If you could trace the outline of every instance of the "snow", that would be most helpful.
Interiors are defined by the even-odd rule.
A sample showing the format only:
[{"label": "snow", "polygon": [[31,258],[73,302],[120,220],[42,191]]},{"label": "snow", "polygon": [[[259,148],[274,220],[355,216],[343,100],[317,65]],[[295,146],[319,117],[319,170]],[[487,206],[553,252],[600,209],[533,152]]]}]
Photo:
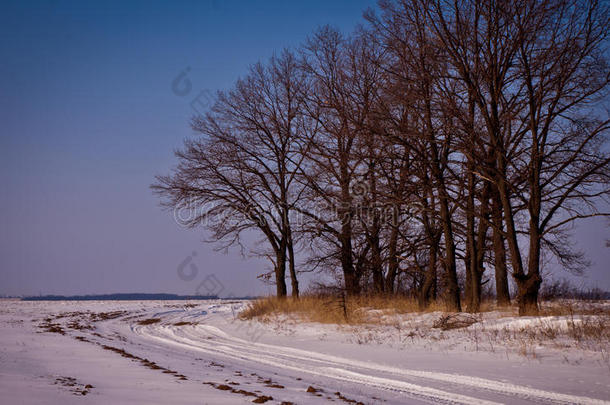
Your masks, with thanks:
[{"label": "snow", "polygon": [[[519,318],[496,312],[480,315],[476,324],[456,330],[441,331],[431,326],[441,313],[413,314],[394,314],[375,311],[370,314],[385,321],[380,325],[327,325],[303,322],[295,317],[279,316],[265,322],[238,320],[237,315],[247,301],[209,301],[165,302],[161,301],[33,302],[2,300],[0,310],[0,402],[13,404],[62,403],[86,403],[215,404],[250,403],[257,398],[273,397],[268,403],[344,403],[342,398],[367,403],[445,403],[468,404],[523,403],[610,404],[610,369],[606,347],[573,343],[566,337],[574,323],[589,322],[588,318],[561,317]],[[525,340],[535,328],[553,328],[558,335],[549,341]],[[519,353],[525,343],[536,354]]]}]

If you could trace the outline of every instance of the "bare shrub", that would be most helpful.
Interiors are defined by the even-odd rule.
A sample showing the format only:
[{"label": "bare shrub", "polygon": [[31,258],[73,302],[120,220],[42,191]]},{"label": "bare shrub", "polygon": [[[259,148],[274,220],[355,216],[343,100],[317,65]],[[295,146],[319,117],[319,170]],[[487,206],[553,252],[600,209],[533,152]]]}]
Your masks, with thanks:
[{"label": "bare shrub", "polygon": [[449,314],[443,315],[438,319],[434,323],[432,327],[436,329],[446,330],[457,329],[467,327],[475,323],[480,322],[478,318],[472,315],[457,313],[459,314]]}]

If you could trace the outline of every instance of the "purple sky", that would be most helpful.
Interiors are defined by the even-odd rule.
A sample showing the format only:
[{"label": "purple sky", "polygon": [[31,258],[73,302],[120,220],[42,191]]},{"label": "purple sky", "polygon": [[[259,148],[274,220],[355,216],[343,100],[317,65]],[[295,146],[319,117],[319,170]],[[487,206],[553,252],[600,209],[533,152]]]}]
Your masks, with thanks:
[{"label": "purple sky", "polygon": [[[170,213],[162,211],[148,187],[156,174],[166,174],[175,163],[173,152],[191,132],[187,123],[193,112],[190,102],[205,88],[212,91],[229,87],[252,64],[285,47],[298,46],[315,27],[329,23],[349,32],[361,20],[362,11],[375,1],[248,1],[168,2],[132,1],[90,2],[52,0],[35,2],[3,1],[0,7],[0,120],[0,295],[81,294],[120,292],[163,292],[194,294],[205,277],[214,274],[224,287],[221,295],[259,294],[273,291],[255,278],[268,268],[266,262],[253,258],[242,260],[237,250],[225,255],[202,243],[204,231],[187,231],[176,225]],[[609,235],[605,222],[590,221],[576,231],[576,239],[595,263],[584,282],[610,290],[610,250],[604,246]],[[185,96],[172,93],[172,82],[187,66],[193,89]],[[197,251],[191,262],[199,269],[196,278],[187,282],[177,275],[177,267]]]}]

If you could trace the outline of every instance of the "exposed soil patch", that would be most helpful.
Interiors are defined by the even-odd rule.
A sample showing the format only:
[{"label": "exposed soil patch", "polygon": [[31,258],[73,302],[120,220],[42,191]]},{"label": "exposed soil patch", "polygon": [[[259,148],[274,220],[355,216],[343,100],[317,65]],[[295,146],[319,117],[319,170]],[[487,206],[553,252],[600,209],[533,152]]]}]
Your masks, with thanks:
[{"label": "exposed soil patch", "polygon": [[58,333],[64,335],[65,335],[65,331],[57,324],[51,324],[53,325],[43,326],[44,331],[54,333]]},{"label": "exposed soil patch", "polygon": [[80,396],[87,395],[90,391],[90,390],[94,388],[91,384],[83,384],[77,381],[77,379],[73,377],[62,376],[57,378],[56,377],[54,384],[57,385],[68,388],[74,395],[82,395]]},{"label": "exposed soil patch", "polygon": [[132,355],[124,350],[110,346],[106,345],[102,345],[101,347],[106,350],[112,351],[119,354],[123,357],[124,357],[132,359],[137,359],[137,357]]},{"label": "exposed soil patch", "polygon": [[92,321],[101,321],[115,319],[124,315],[127,314],[127,311],[113,311],[109,312],[94,313],[90,316],[92,317]]},{"label": "exposed soil patch", "polygon": [[264,395],[258,397],[251,402],[256,403],[264,403],[268,401],[273,400],[273,397],[269,396],[264,396]]},{"label": "exposed soil patch", "polygon": [[52,322],[53,320],[50,318],[46,318],[37,326],[43,331],[41,332],[57,333],[62,335],[66,334],[64,330],[60,324]]},{"label": "exposed soil patch", "polygon": [[345,402],[354,404],[359,405],[364,405],[363,403],[352,399],[350,399],[344,396],[339,392],[335,392],[335,394],[337,397],[339,399]]},{"label": "exposed soil patch", "polygon": [[77,318],[81,321],[86,321],[90,323],[107,320],[115,319],[124,315],[127,314],[127,311],[115,311],[101,312],[79,311],[73,311],[71,312],[66,312],[55,315],[55,319],[70,318]]},{"label": "exposed soil patch", "polygon": [[159,318],[148,318],[150,319],[141,320],[137,322],[140,325],[147,325],[159,323],[162,320]]},{"label": "exposed soil patch", "polygon": [[[66,334],[65,328],[81,331],[91,331],[95,328],[91,325],[96,322],[117,318],[126,314],[126,311],[117,311],[96,313],[85,311],[73,311],[58,314],[53,317],[48,317],[42,320],[38,326],[44,332],[56,333],[64,335]],[[67,318],[72,318],[63,326],[56,322],[55,321]],[[101,335],[94,333],[96,335],[101,336]]]},{"label": "exposed soil patch", "polygon": [[324,391],[324,390],[320,388],[316,388],[312,386],[308,386],[306,392],[310,393],[316,396],[322,397],[323,395],[320,393]]},{"label": "exposed soil patch", "polygon": [[197,325],[197,323],[184,321],[182,321],[172,324],[175,326],[180,326],[193,325]]},{"label": "exposed soil patch", "polygon": [[74,321],[69,322],[66,326],[71,329],[78,330],[82,330],[80,331],[87,330],[91,330],[94,328],[90,325],[86,324],[82,324],[77,321],[74,320]]},{"label": "exposed soil patch", "polygon": [[131,354],[122,349],[106,345],[100,345],[103,349],[115,352],[123,357],[131,359],[139,362],[144,366],[151,369],[156,370],[160,370],[166,374],[172,374],[180,380],[189,380],[185,375],[180,374],[177,372],[158,365],[158,364],[145,358],[142,358]]},{"label": "exposed soil patch", "polygon": [[274,399],[270,396],[260,395],[254,392],[247,391],[242,389],[237,389],[230,386],[226,384],[220,384],[212,382],[203,382],[203,384],[210,385],[219,390],[228,391],[232,393],[238,394],[246,396],[251,396],[256,398],[251,402],[256,403],[264,403]]}]

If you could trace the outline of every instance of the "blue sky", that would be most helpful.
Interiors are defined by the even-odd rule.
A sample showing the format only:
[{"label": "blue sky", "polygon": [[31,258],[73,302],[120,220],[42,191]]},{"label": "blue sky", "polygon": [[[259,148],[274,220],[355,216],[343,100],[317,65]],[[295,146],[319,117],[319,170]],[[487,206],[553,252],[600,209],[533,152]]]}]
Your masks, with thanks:
[{"label": "blue sky", "polygon": [[[169,213],[162,211],[148,187],[156,174],[166,174],[175,163],[173,150],[181,146],[183,139],[192,135],[188,122],[193,113],[190,103],[201,90],[227,89],[252,64],[286,47],[298,46],[318,25],[331,24],[347,32],[362,21],[362,12],[375,1],[180,1],[3,1],[0,8],[0,180],[3,188],[0,197],[0,294],[78,294],[120,292],[166,292],[193,294],[203,277],[213,274],[226,286],[223,294],[256,294],[273,291],[255,279],[268,264],[255,258],[242,260],[236,251],[227,255],[214,251],[211,245],[202,244],[203,230],[187,231],[177,226]],[[610,249],[603,247],[608,230],[601,221],[590,221],[588,227],[577,232],[577,239],[596,263],[586,282],[610,289],[610,277],[607,270]],[[192,260],[199,270],[198,278],[188,283],[177,276],[177,266],[194,251],[198,253]],[[172,81],[187,68],[193,89],[183,97],[172,92]]]},{"label": "blue sky", "polygon": [[[176,226],[170,213],[162,211],[148,187],[156,174],[165,174],[175,162],[173,152],[191,132],[187,124],[193,113],[190,103],[202,90],[226,89],[253,64],[284,48],[297,46],[318,26],[329,23],[349,32],[361,20],[362,11],[374,3],[370,1],[312,1],[302,2],[268,1],[226,1],[155,1],[3,1],[0,10],[0,178],[3,188],[0,198],[0,294],[140,292],[170,292],[192,294],[203,277],[214,273],[226,288],[223,294],[256,294],[268,291],[255,277],[266,270],[267,263],[253,258],[243,261],[238,252],[221,253],[200,242],[207,236],[201,231],[188,231]],[[200,271],[197,279],[187,283],[177,276],[176,267],[195,250],[193,262]],[[172,92],[172,81],[187,67],[193,88],[189,94],[180,97]]]}]

